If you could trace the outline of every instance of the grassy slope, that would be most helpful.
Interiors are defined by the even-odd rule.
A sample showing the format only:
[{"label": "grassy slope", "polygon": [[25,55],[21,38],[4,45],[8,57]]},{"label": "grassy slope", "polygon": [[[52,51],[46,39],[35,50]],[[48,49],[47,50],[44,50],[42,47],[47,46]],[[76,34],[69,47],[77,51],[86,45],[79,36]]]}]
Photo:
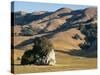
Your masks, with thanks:
[{"label": "grassy slope", "polygon": [[71,56],[67,54],[63,51],[56,51],[56,58],[57,64],[54,66],[42,66],[32,65],[28,65],[24,66],[20,65],[20,60],[16,60],[16,57],[20,57],[23,53],[25,51],[21,50],[15,50],[16,53],[14,57],[15,57],[14,60],[15,58],[15,62],[14,69],[15,73],[23,73],[38,72],[46,72],[57,71],[61,71],[76,70],[80,70],[89,69],[93,69],[97,67],[97,61],[96,60],[98,59],[94,58],[85,58],[81,57]]},{"label": "grassy slope", "polygon": [[[32,65],[28,65],[24,66],[20,65],[20,60],[17,60],[17,57],[21,57],[25,51],[26,50],[30,49],[32,46],[33,45],[28,45],[30,46],[25,46],[25,48],[19,49],[14,49],[14,69],[15,73],[23,73],[38,72],[44,72],[59,71],[64,71],[73,70],[88,69],[93,69],[97,67],[97,59],[95,58],[88,58],[78,57],[69,55],[64,51],[66,50],[62,50],[59,48],[61,50],[57,51],[56,49],[55,53],[56,51],[56,60],[57,62],[55,66],[42,66]],[[14,44],[15,46],[21,43],[26,40],[28,40],[33,37],[27,37],[17,36],[15,37],[14,38]],[[59,45],[67,46],[66,45],[66,44],[64,45],[64,42],[63,44],[59,43],[61,44],[55,44],[59,46]],[[68,48],[70,47],[69,45]],[[70,41],[69,39],[68,41]]]}]

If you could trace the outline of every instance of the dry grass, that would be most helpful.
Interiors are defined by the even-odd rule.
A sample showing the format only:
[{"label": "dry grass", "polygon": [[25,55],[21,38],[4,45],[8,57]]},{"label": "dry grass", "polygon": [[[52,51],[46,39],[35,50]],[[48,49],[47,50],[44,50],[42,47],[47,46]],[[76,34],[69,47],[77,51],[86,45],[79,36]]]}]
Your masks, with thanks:
[{"label": "dry grass", "polygon": [[[84,37],[85,37],[80,31],[75,28],[72,28],[66,31],[63,31],[55,34],[55,36],[54,34],[52,38],[50,38],[51,41],[54,46],[55,49],[60,50],[61,49],[62,50],[66,49],[64,50],[78,49],[79,49],[79,45],[80,43],[84,43],[85,42]],[[76,34],[80,35],[81,39],[82,40],[78,39],[77,40],[72,38],[74,35],[75,37],[75,33]]]},{"label": "dry grass", "polygon": [[[61,71],[76,70],[92,69],[98,68],[97,67],[97,59],[95,58],[88,58],[73,56],[67,54],[65,50],[60,50],[60,46],[62,49],[62,47],[66,49],[66,47],[69,48],[69,47],[72,48],[72,45],[70,45],[66,44],[66,40],[64,45],[64,41],[62,43],[62,39],[61,41],[54,40],[55,42],[54,46],[55,44],[55,48],[56,46],[59,50],[58,52],[56,49],[55,53],[56,51],[56,62],[57,62],[55,66],[46,66],[40,65],[42,66],[32,65],[26,65],[24,66],[20,65],[21,60],[17,60],[17,58],[21,57],[25,51],[26,49],[27,48],[23,49],[14,49],[14,65],[12,65],[12,67],[14,66],[14,73],[29,73],[42,72],[46,72]],[[33,37],[27,37],[17,36],[15,37],[14,38],[14,45],[17,45],[26,40],[28,40]],[[67,37],[63,38],[65,39]],[[27,47],[30,48],[32,47]],[[70,41],[69,39],[68,41]]]},{"label": "dry grass", "polygon": [[14,39],[14,46],[18,45],[19,44],[24,41],[29,39],[33,37],[31,36],[15,36],[11,38]]},{"label": "dry grass", "polygon": [[71,56],[66,53],[62,51],[56,51],[56,60],[57,62],[55,66],[46,66],[40,65],[42,66],[32,65],[26,65],[24,66],[20,65],[20,60],[17,60],[17,57],[21,57],[24,52],[23,50],[13,50],[15,51],[14,60],[15,61],[14,64],[14,72],[17,73],[29,73],[42,72],[46,72],[61,71],[76,70],[82,70],[89,69],[93,69],[97,68],[97,59],[95,58],[88,58],[73,56]]}]

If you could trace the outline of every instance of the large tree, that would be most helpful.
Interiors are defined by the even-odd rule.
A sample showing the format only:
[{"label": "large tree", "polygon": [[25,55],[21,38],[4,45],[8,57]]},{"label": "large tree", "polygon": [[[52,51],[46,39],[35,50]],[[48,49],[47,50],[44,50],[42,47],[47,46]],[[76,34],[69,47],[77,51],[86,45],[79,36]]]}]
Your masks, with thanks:
[{"label": "large tree", "polygon": [[32,50],[28,51],[26,51],[22,57],[21,65],[22,63],[22,65],[31,64],[48,64],[47,59],[48,61],[47,55],[48,57],[48,54],[52,51],[53,47],[49,40],[47,38],[43,37],[39,37],[35,38],[33,42],[34,42],[34,45]]}]

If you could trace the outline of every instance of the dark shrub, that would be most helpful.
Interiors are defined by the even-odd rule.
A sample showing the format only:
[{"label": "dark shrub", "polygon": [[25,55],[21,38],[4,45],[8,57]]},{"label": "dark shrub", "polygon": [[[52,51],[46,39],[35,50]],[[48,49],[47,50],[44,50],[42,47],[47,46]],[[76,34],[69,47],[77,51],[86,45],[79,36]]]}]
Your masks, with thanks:
[{"label": "dark shrub", "polygon": [[26,36],[31,36],[37,33],[36,32],[36,31],[31,28],[33,27],[30,26],[28,27],[22,27],[21,34],[21,35]]},{"label": "dark shrub", "polygon": [[79,44],[79,46],[81,49],[82,50],[86,50],[90,47],[90,43],[86,43],[82,44]]},{"label": "dark shrub", "polygon": [[77,40],[80,39],[81,41],[81,39],[80,35],[76,34],[73,36],[72,37],[72,38]]},{"label": "dark shrub", "polygon": [[21,62],[22,65],[32,64],[34,61],[34,55],[32,50],[28,50],[30,51],[26,51],[22,57]]}]

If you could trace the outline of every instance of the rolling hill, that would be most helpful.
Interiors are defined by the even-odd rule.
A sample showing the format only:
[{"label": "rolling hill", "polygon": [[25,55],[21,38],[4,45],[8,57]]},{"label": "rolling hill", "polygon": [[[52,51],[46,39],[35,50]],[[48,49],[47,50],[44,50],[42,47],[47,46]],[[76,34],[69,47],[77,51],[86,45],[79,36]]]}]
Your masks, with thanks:
[{"label": "rolling hill", "polygon": [[[88,54],[93,54],[93,55],[96,54],[97,49],[97,8],[95,7],[89,7],[89,8],[77,10],[73,10],[69,8],[61,8],[53,12],[45,11],[31,12],[33,13],[23,12],[17,12],[13,13],[15,17],[14,18],[15,22],[13,26],[15,31],[14,33],[17,34],[22,38],[25,38],[19,42],[18,43],[18,39],[14,39],[14,44],[15,42],[16,46],[23,42],[26,43],[25,41],[27,40],[34,39],[33,37],[37,35],[44,36],[41,34],[46,34],[45,36],[49,38],[49,39],[52,43],[54,47],[54,49],[59,50],[63,50],[67,51],[74,50],[81,50],[83,53],[83,49],[85,54],[88,52],[90,53]],[[22,28],[25,26],[31,26],[34,31],[38,33],[37,34],[32,36],[27,37],[26,35],[25,37],[23,36],[21,37],[20,35],[21,31],[21,27]],[[32,47],[31,41],[30,44],[26,44],[29,48]],[[85,51],[84,49],[84,47],[86,47],[88,46],[87,52],[85,48]],[[23,47],[28,47],[26,46],[21,45],[23,49]],[[17,36],[13,37],[16,38],[20,38]],[[96,44],[94,45],[92,47],[92,44]],[[82,47],[80,46],[81,44],[82,46]],[[95,50],[90,50],[93,49]],[[17,41],[17,45],[16,43]],[[95,41],[96,43],[94,43]]]}]

